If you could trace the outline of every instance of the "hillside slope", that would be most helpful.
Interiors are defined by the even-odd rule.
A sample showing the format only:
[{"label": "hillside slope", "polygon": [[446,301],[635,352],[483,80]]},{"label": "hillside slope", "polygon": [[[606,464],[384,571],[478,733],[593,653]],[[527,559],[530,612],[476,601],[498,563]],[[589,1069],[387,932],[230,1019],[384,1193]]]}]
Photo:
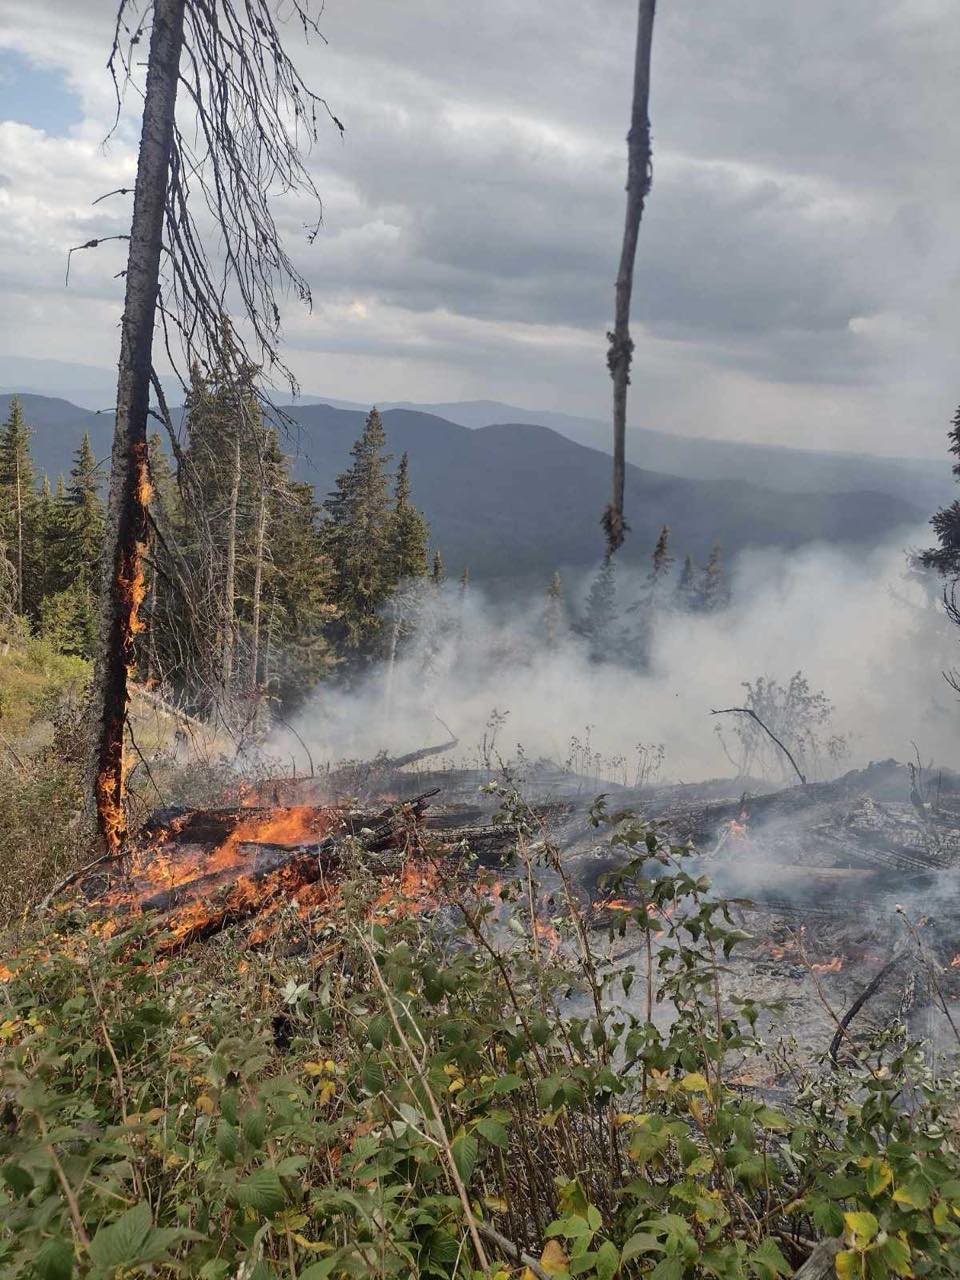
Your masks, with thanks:
[{"label": "hillside slope", "polygon": [[[545,575],[558,567],[586,567],[596,562],[602,549],[599,519],[608,497],[611,469],[607,454],[576,443],[550,428],[527,423],[468,428],[418,410],[392,409],[383,413],[391,451],[410,454],[414,501],[425,511],[451,573],[468,564],[474,576],[491,580]],[[855,487],[845,492],[783,492],[735,477],[691,478],[628,465],[625,502],[632,531],[622,555],[626,562],[646,561],[661,525],[671,524],[675,550],[703,559],[717,540],[729,555],[748,547],[794,547],[807,542],[875,543],[902,527],[918,525],[930,510],[891,494]],[[349,450],[362,428],[364,412],[311,403],[290,410],[295,426],[286,435],[285,447],[295,455],[298,477],[312,482],[322,500],[348,462]],[[66,471],[83,432],[89,431],[98,459],[109,459],[113,416],[94,413],[50,396],[23,395],[26,418],[34,433],[32,444],[37,474]],[[10,396],[0,396],[0,415],[7,415]]]},{"label": "hillside slope", "polygon": [[[391,450],[410,453],[414,500],[425,510],[451,572],[468,563],[472,573],[485,577],[524,576],[562,566],[588,566],[597,560],[601,547],[599,519],[609,495],[610,465],[607,455],[573,442],[544,426],[517,424],[468,429],[419,411],[396,409],[383,414]],[[927,513],[902,500],[871,491],[803,494],[778,492],[739,480],[694,480],[627,466],[626,507],[632,531],[622,555],[627,562],[647,559],[661,525],[671,524],[675,548],[702,559],[718,539],[729,555],[747,547],[771,546],[794,547],[817,539],[835,543],[877,542],[900,527],[917,525]],[[312,404],[291,411],[298,425],[299,472],[323,493],[330,489],[362,424],[363,412]]]}]

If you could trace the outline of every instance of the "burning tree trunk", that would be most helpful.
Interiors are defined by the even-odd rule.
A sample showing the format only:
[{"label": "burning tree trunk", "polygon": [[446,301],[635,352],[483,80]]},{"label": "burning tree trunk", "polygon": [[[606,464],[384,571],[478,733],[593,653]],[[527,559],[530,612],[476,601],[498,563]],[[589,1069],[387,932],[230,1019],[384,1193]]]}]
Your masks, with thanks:
[{"label": "burning tree trunk", "polygon": [[607,360],[613,383],[613,401],[614,451],[612,500],[603,517],[607,541],[607,556],[612,555],[623,543],[626,527],[624,519],[625,439],[627,392],[633,348],[629,330],[629,322],[637,241],[645,200],[651,185],[651,160],[650,127],[648,112],[652,34],[656,0],[639,0],[638,27],[635,60],[631,125],[628,135],[628,166],[626,219],[616,287],[615,320],[613,331],[608,334],[609,344]]},{"label": "burning tree trunk", "polygon": [[147,431],[154,326],[158,295],[163,223],[175,122],[175,112],[186,0],[153,0],[153,22],[126,277],[125,307],[122,321],[116,416],[105,544],[100,630],[94,688],[96,721],[95,794],[99,831],[109,851],[118,848],[125,835],[124,734],[136,635],[143,627],[138,613],[144,597],[144,555],[149,536],[148,507],[150,496]]},{"label": "burning tree trunk", "polygon": [[[144,597],[144,551],[148,540],[150,487],[146,427],[152,371],[153,330],[158,305],[161,253],[165,254],[164,332],[167,352],[176,365],[173,338],[183,359],[181,374],[222,346],[224,296],[230,291],[240,298],[243,318],[259,358],[250,364],[277,368],[296,386],[278,356],[280,314],[276,299],[277,286],[290,287],[309,305],[309,287],[284,249],[270,206],[271,191],[300,192],[320,201],[300,148],[304,139],[317,140],[317,114],[324,111],[341,132],[343,127],[322,99],[309,88],[283,48],[273,0],[154,0],[148,5],[152,26],[126,283],[94,700],[95,723],[94,792],[100,830],[109,849],[119,848],[125,833],[123,743],[135,638],[142,625],[138,614]],[[136,73],[135,49],[144,23],[135,0],[119,0],[115,39],[109,63],[118,92]],[[198,199],[219,226],[222,261],[215,265],[193,211]],[[320,34],[308,0],[292,0],[284,8],[306,35]],[[177,89],[182,81],[191,112],[191,128],[181,131],[176,122]],[[177,604],[189,613],[198,607],[186,590]],[[238,340],[245,361],[248,349]]]}]

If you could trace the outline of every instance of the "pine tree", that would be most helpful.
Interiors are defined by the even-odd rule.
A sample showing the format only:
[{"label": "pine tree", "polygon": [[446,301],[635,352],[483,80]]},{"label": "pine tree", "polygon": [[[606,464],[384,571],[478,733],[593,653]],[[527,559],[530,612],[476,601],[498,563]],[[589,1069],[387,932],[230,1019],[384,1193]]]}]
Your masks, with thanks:
[{"label": "pine tree", "polygon": [[95,459],[88,434],[84,433],[71,470],[65,494],[66,504],[70,514],[70,524],[77,575],[95,586],[98,582],[104,527],[104,511],[100,496],[100,483]]},{"label": "pine tree", "polygon": [[89,437],[85,432],[66,483],[59,479],[51,513],[53,574],[57,590],[43,600],[40,609],[41,631],[52,638],[64,651],[88,657],[93,655],[97,633],[97,613],[101,556],[106,515],[99,495],[99,476]]},{"label": "pine tree", "polygon": [[57,589],[58,585],[56,578],[56,551],[58,534],[55,502],[48,477],[45,472],[36,499],[35,521],[37,545],[42,552],[38,564],[38,601],[42,603],[43,598]]},{"label": "pine tree", "polygon": [[697,601],[697,586],[696,571],[692,557],[688,554],[685,558],[681,572],[674,595],[676,606],[681,612],[689,612],[695,609]]},{"label": "pine tree", "polygon": [[436,550],[434,554],[430,576],[432,582],[434,586],[439,588],[446,581],[446,573],[444,563],[440,551]]},{"label": "pine tree", "polygon": [[715,543],[701,576],[698,592],[698,607],[701,612],[710,613],[719,611],[729,603],[729,595],[721,558],[721,547]]},{"label": "pine tree", "polygon": [[670,574],[674,563],[674,558],[669,549],[670,527],[663,525],[652,556],[652,566],[650,580],[654,604],[658,603]]},{"label": "pine tree", "polygon": [[608,556],[604,560],[590,588],[586,604],[582,630],[588,641],[590,659],[594,662],[609,661],[615,654],[618,641],[616,633],[617,611],[615,574],[612,558]]},{"label": "pine tree", "polygon": [[15,608],[18,613],[35,615],[39,607],[40,586],[35,573],[43,551],[38,545],[33,470],[29,444],[31,432],[26,424],[20,399],[15,397],[11,400],[9,416],[0,434],[0,507],[3,537],[14,570],[15,592]]},{"label": "pine tree", "polygon": [[[336,622],[335,608],[331,603],[331,567],[325,556],[318,509],[312,485],[289,480],[289,465],[272,436],[273,452],[265,459],[272,473],[266,506],[264,548],[261,575],[263,638],[250,647],[251,659],[257,661],[257,684],[288,706],[308,695],[315,684],[332,670],[335,658],[327,635],[331,622]],[[253,602],[244,592],[243,624],[246,635],[253,630]],[[244,582],[251,582],[250,569],[256,566],[245,566]]]},{"label": "pine tree", "polygon": [[547,599],[543,614],[543,628],[546,648],[552,651],[556,649],[559,643],[560,636],[565,624],[565,609],[561,576],[558,570],[553,575],[547,591]]},{"label": "pine tree", "polygon": [[[920,558],[923,564],[936,570],[945,577],[960,578],[960,500],[956,500],[948,506],[940,509],[930,520],[940,545],[923,553]],[[958,460],[953,466],[953,473],[960,482],[960,409],[958,407],[948,434],[949,450]]]},{"label": "pine tree", "polygon": [[397,470],[393,509],[390,517],[389,536],[392,561],[391,574],[394,586],[409,579],[424,577],[428,572],[427,545],[429,529],[426,519],[411,503],[408,456],[406,452],[402,456]]},{"label": "pine tree", "polygon": [[323,527],[323,548],[330,565],[332,598],[338,614],[332,632],[353,663],[361,665],[379,655],[383,629],[382,609],[394,585],[394,564],[390,546],[391,512],[388,491],[386,437],[379,412],[374,407],[368,415],[362,434],[351,449],[352,466],[337,478],[336,487],[323,504],[327,519]]}]

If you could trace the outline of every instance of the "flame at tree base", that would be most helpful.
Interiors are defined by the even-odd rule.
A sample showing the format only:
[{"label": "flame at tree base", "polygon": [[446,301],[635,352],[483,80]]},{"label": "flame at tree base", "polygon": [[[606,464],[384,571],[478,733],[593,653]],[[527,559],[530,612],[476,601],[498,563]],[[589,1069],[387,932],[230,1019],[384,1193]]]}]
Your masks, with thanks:
[{"label": "flame at tree base", "polygon": [[94,784],[94,795],[99,828],[107,853],[120,852],[127,835],[126,808],[126,757],[124,740],[130,696],[130,684],[136,668],[136,638],[145,630],[140,611],[146,597],[145,560],[149,543],[148,511],[153,492],[149,474],[148,445],[143,441],[132,444],[127,489],[119,520],[113,578],[110,587],[111,615],[106,651],[103,657],[102,686],[103,708],[101,714],[97,771]]}]

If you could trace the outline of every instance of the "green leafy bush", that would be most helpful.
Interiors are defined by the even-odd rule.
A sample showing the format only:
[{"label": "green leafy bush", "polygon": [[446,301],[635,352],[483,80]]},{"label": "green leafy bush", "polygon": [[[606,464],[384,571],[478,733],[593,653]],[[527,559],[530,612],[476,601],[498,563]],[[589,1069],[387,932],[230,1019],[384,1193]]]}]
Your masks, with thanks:
[{"label": "green leafy bush", "polygon": [[[757,1006],[723,999],[719,983],[723,960],[746,936],[688,866],[688,853],[633,817],[594,812],[621,850],[634,907],[618,913],[618,928],[636,933],[638,965],[614,966],[585,927],[556,851],[515,794],[503,799],[521,830],[519,879],[483,894],[463,891],[430,918],[389,909],[361,868],[304,949],[302,923],[294,916],[267,951],[244,953],[228,938],[175,958],[160,957],[145,934],[99,939],[89,921],[66,915],[52,929],[21,939],[0,992],[0,1276],[51,1279],[143,1273],[265,1280],[275,1277],[612,1277],[771,1279],[792,1273],[821,1235],[842,1237],[837,1276],[960,1276],[960,1165],[955,1093],[925,1077],[917,1052],[891,1033],[859,1069],[799,1082],[796,1097],[775,1107],[733,1082],[743,1058],[766,1052],[756,1035]],[[539,861],[551,878],[556,912],[549,923],[530,920]],[[556,949],[545,934],[555,927],[564,941]]]}]

